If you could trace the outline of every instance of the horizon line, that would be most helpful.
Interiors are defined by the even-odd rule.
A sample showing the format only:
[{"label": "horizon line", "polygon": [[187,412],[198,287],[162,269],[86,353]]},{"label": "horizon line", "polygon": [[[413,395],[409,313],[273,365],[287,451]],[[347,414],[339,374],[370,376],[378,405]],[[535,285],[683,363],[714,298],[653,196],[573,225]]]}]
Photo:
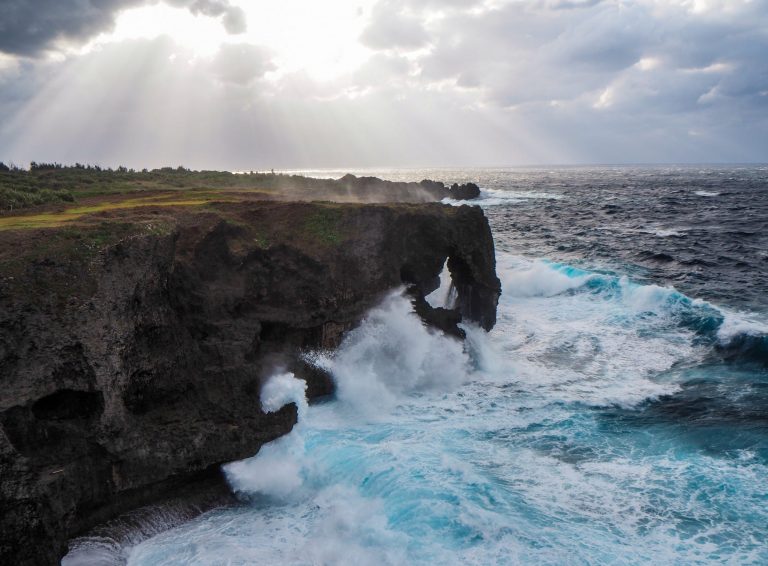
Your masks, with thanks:
[{"label": "horizon line", "polygon": [[228,172],[236,174],[253,173],[270,173],[332,172],[349,171],[374,171],[464,170],[537,169],[545,168],[644,167],[752,167],[768,166],[768,161],[761,162],[755,161],[733,162],[725,161],[699,162],[695,161],[665,162],[596,162],[574,163],[542,163],[494,165],[410,165],[406,166],[390,165],[360,166],[321,166],[234,168],[213,168],[203,167],[198,169],[191,165],[163,165],[151,167],[141,167],[120,165],[106,165],[96,162],[83,162],[31,161],[25,166],[21,166],[12,161],[0,161],[0,163],[23,170],[29,171],[31,163],[48,164],[56,164],[65,167],[73,167],[77,164],[106,169],[116,169],[120,167],[127,167],[136,171],[170,168],[176,169],[181,167],[192,171],[207,171]]}]

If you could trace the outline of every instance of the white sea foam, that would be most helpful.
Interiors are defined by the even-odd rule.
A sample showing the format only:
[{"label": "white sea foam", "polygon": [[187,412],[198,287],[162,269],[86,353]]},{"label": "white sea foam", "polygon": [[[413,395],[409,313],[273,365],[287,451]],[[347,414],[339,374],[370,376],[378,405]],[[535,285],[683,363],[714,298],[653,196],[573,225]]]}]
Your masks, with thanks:
[{"label": "white sea foam", "polygon": [[721,309],[724,315],[724,319],[718,330],[717,335],[718,339],[723,343],[728,343],[734,338],[740,335],[759,336],[768,336],[768,323],[766,323],[765,318],[752,313],[742,313],[725,309]]},{"label": "white sea foam", "polygon": [[662,238],[673,237],[679,237],[684,235],[680,229],[674,230],[676,229],[658,229],[651,232],[657,236]]},{"label": "white sea foam", "polygon": [[621,298],[624,305],[633,312],[639,313],[646,312],[650,312],[660,315],[668,314],[671,304],[683,297],[674,288],[659,286],[654,284],[640,285],[632,283],[625,275],[619,279]]},{"label": "white sea foam", "polygon": [[457,298],[456,288],[454,287],[446,261],[440,274],[440,283],[439,287],[425,297],[428,303],[435,308],[441,307],[446,308],[454,308]]},{"label": "white sea foam", "polygon": [[[589,404],[630,406],[677,390],[677,384],[656,380],[655,376],[672,367],[676,362],[694,355],[693,332],[663,322],[671,314],[670,305],[679,294],[673,289],[653,285],[643,286],[632,283],[628,279],[572,270],[568,274],[557,266],[546,262],[507,257],[498,263],[504,290],[499,320],[499,332],[492,335],[503,342],[516,361],[517,379],[563,401],[577,401]],[[568,292],[584,287],[591,282],[595,287],[576,293]],[[645,313],[654,313],[654,318],[648,319]]]},{"label": "white sea foam", "polygon": [[170,531],[135,549],[128,560],[129,566],[157,566],[231,564],[271,564],[316,565],[333,564],[355,566],[366,564],[396,565],[405,563],[405,549],[406,537],[388,527],[382,503],[375,499],[362,497],[356,490],[342,485],[334,485],[316,490],[311,499],[277,507],[255,509],[244,507],[214,511],[185,526],[183,532]]},{"label": "white sea foam", "polygon": [[560,200],[564,198],[561,194],[536,191],[514,190],[481,188],[480,195],[477,199],[468,200],[457,200],[446,198],[441,201],[444,204],[448,204],[453,206],[470,205],[488,207],[525,202],[531,200]]},{"label": "white sea foam", "polygon": [[331,370],[336,381],[338,400],[352,411],[371,416],[387,411],[393,407],[403,395],[417,392],[450,390],[461,384],[467,378],[468,358],[460,342],[425,327],[401,292],[397,291],[386,298],[382,305],[370,312],[359,328],[351,332],[331,361]]},{"label": "white sea foam", "polygon": [[304,453],[303,437],[301,433],[301,428],[308,406],[305,393],[306,389],[306,382],[295,378],[291,372],[272,376],[263,386],[261,394],[262,407],[265,412],[274,412],[291,402],[295,403],[298,409],[299,422],[291,433],[264,446],[256,456],[248,459],[228,464],[223,467],[226,478],[235,492],[264,495],[283,500],[295,495],[298,489],[303,485],[302,470],[302,460]]},{"label": "white sea foam", "polygon": [[576,289],[582,286],[594,276],[590,274],[575,277],[571,277],[552,268],[551,264],[540,260],[536,260],[527,265],[516,264],[514,268],[506,270],[503,275],[503,295],[517,297],[552,297],[572,289]]},{"label": "white sea foam", "polygon": [[[767,468],[750,456],[740,456],[737,465],[694,448],[680,449],[679,432],[669,426],[635,428],[601,417],[605,406],[629,407],[677,390],[677,384],[658,377],[678,362],[696,358],[693,334],[675,322],[675,308],[693,302],[670,288],[638,285],[625,279],[499,254],[499,272],[504,287],[497,326],[490,334],[468,324],[466,346],[424,328],[403,296],[392,294],[347,338],[337,354],[321,360],[337,379],[339,401],[308,407],[291,435],[263,447],[257,457],[227,468],[239,470],[239,490],[257,496],[257,505],[217,511],[138,546],[131,554],[129,564],[283,563],[288,564],[424,564],[705,563],[709,562],[758,563],[765,557],[759,533],[768,516],[755,502]],[[289,374],[268,381],[261,402],[273,411],[303,392]],[[750,520],[740,518],[739,510],[749,510]]]},{"label": "white sea foam", "polygon": [[719,192],[709,191],[699,190],[701,191],[695,191],[695,194],[699,196],[706,197],[715,197],[720,195],[720,193]]}]

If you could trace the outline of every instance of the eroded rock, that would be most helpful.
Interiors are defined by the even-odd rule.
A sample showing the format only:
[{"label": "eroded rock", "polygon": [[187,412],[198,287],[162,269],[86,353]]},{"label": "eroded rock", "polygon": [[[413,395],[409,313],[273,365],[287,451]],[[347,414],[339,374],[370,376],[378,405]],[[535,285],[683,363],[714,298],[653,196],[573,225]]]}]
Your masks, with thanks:
[{"label": "eroded rock", "polygon": [[446,258],[458,292],[457,312],[422,312],[427,321],[455,335],[457,319],[471,320],[489,330],[495,322],[500,285],[496,276],[493,242],[487,221],[480,208],[427,205],[350,205],[268,202],[219,205],[215,211],[178,213],[175,226],[165,233],[127,238],[86,259],[56,257],[30,267],[24,275],[0,288],[0,533],[0,564],[56,564],[66,550],[67,540],[127,510],[149,503],[166,491],[217,469],[221,463],[253,456],[263,444],[288,432],[297,420],[294,404],[270,415],[261,411],[259,395],[262,382],[281,365],[308,380],[311,396],[328,395],[331,386],[328,377],[299,361],[300,351],[333,348],[389,290],[405,284],[411,286],[419,301],[436,288]]}]

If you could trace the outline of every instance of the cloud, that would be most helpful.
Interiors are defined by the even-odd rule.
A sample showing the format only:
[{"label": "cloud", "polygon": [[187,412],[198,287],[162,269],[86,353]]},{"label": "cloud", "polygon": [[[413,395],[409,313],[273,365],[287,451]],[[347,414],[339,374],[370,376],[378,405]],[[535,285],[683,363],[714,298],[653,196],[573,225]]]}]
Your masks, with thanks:
[{"label": "cloud", "polygon": [[547,5],[554,9],[569,9],[588,8],[605,1],[603,0],[550,0]]},{"label": "cloud", "polygon": [[83,2],[76,0],[9,0],[2,3],[2,16],[0,20],[0,52],[24,55],[34,55],[54,40],[60,38],[84,40],[111,27],[114,20],[114,14],[118,9],[135,5],[140,2],[128,0],[106,0],[97,3]]},{"label": "cloud", "polygon": [[393,82],[397,83],[409,77],[412,70],[412,65],[410,61],[404,57],[398,55],[385,53],[376,53],[362,66],[354,72],[351,78],[351,84],[366,87],[379,87],[393,84]]},{"label": "cloud", "polygon": [[[184,164],[202,168],[253,169],[325,166],[374,166],[384,164],[415,166],[451,159],[455,163],[468,158],[475,161],[502,147],[499,126],[487,123],[454,99],[437,92],[423,94],[394,87],[378,89],[356,99],[306,96],[307,86],[288,77],[277,87],[260,80],[245,85],[211,80],[216,68],[165,38],[115,43],[63,63],[41,62],[16,81],[28,85],[26,98],[11,111],[9,119],[0,122],[0,161],[24,164],[33,161],[87,162],[138,167]],[[391,72],[402,73],[402,63],[390,58]]]},{"label": "cloud", "polygon": [[[737,2],[701,13],[693,13],[687,7],[690,3],[635,0],[628,2],[579,2],[579,9],[562,2],[514,2],[476,15],[456,14],[431,29],[434,49],[419,61],[425,81],[454,80],[460,86],[477,88],[488,103],[509,107],[529,104],[597,99],[611,86],[613,90],[614,108],[653,113],[666,111],[697,111],[699,98],[716,87],[734,97],[753,97],[768,87],[768,60],[758,54],[768,52],[768,38],[763,31],[768,21],[768,7],[758,8],[757,3]],[[659,62],[654,68],[640,68],[642,60]]]},{"label": "cloud", "polygon": [[[359,39],[371,50],[367,59],[345,74],[320,80],[305,69],[279,69],[280,53],[246,43],[227,44],[209,59],[187,53],[169,39],[108,44],[81,56],[70,55],[63,62],[0,56],[0,159],[21,162],[36,160],[123,162],[136,166],[183,163],[195,166],[235,168],[457,164],[493,165],[537,163],[764,161],[768,146],[768,4],[743,0],[484,0],[380,0],[372,10]],[[226,18],[225,2],[173,0],[174,4],[211,17]],[[96,11],[81,32],[73,22],[50,37],[85,36],[110,23]]]},{"label": "cloud", "polygon": [[266,73],[276,68],[272,62],[270,52],[263,47],[244,43],[238,44],[226,44],[221,46],[211,64],[214,74],[222,81],[243,85],[249,84]]},{"label": "cloud", "polygon": [[382,1],[377,4],[373,12],[371,22],[361,35],[361,43],[375,50],[403,49],[412,50],[422,47],[429,41],[428,35],[421,21],[415,16],[404,11],[401,2]]},{"label": "cloud", "polygon": [[247,28],[246,17],[245,12],[239,7],[230,5],[227,0],[170,0],[169,3],[174,6],[181,7],[186,7],[194,14],[200,14],[211,17],[222,17],[222,22],[227,32],[231,34],[240,34],[245,32]]},{"label": "cloud", "polygon": [[[99,33],[109,31],[113,28],[116,14],[121,10],[156,2],[156,0],[5,0],[0,5],[0,52],[17,55],[34,56],[61,40],[80,45]],[[236,34],[244,32],[246,28],[245,15],[241,8],[232,5],[226,0],[168,0],[170,5],[188,9],[194,14],[201,14],[212,17],[221,17],[223,25],[229,33]]]}]

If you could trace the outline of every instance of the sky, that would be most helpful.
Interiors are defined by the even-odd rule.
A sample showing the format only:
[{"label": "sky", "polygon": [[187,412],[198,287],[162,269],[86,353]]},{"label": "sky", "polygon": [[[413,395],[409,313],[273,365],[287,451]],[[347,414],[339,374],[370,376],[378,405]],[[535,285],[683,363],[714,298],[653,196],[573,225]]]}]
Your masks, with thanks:
[{"label": "sky", "polygon": [[0,160],[26,166],[31,160],[153,167],[166,165],[235,170],[319,168],[511,166],[534,164],[681,163],[768,162],[768,0],[15,0],[0,0]]}]

